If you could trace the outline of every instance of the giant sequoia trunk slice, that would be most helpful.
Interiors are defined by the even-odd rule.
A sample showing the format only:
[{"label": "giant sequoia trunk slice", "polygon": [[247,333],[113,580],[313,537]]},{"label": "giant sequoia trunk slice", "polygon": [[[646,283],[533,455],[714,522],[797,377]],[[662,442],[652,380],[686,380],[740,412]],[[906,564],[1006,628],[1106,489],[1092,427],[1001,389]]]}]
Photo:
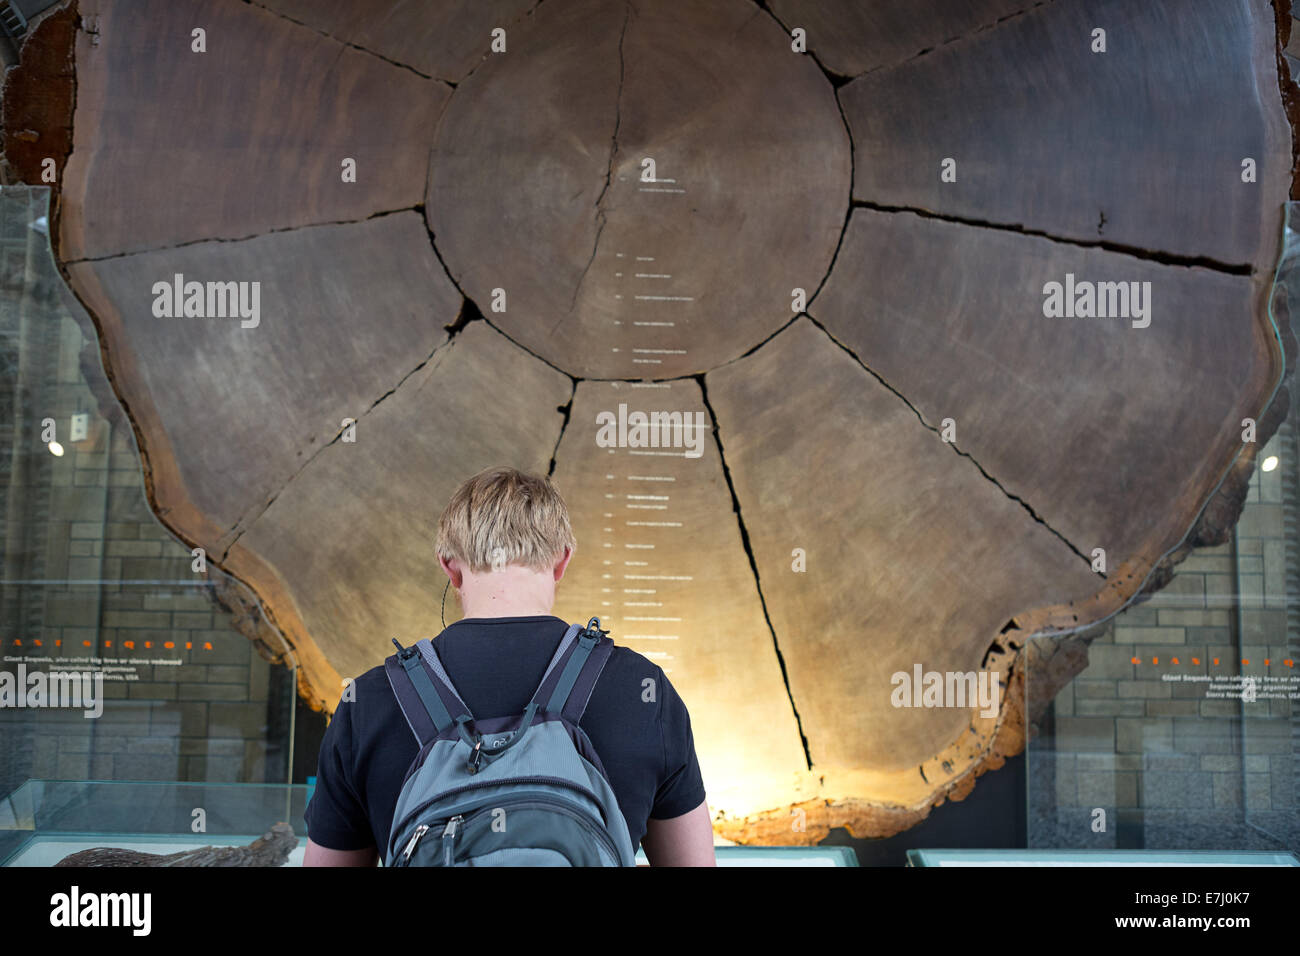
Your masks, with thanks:
[{"label": "giant sequoia trunk slice", "polygon": [[[556,473],[580,539],[556,612],[575,621],[599,613],[619,640],[661,664],[690,707],[716,827],[731,838],[781,843],[815,841],[836,825],[879,836],[913,825],[1024,744],[1026,670],[1037,659],[1055,687],[1083,663],[1081,632],[1167,578],[1191,542],[1220,540],[1235,520],[1256,444],[1241,447],[1241,418],[1260,418],[1259,443],[1276,427],[1285,309],[1274,332],[1266,302],[1293,157],[1277,76],[1274,13],[1263,3],[1018,2],[829,4],[718,2],[556,0],[498,8],[489,25],[477,5],[321,4],[84,0],[76,50],[77,96],[58,247],[71,285],[96,318],[108,371],[139,435],[152,503],[163,521],[255,590],[298,654],[303,693],[325,710],[339,700],[340,681],[380,662],[391,638],[436,632],[441,585],[431,543],[438,511],[460,479],[493,463]],[[262,321],[155,316],[153,286],[184,280],[262,282]],[[999,712],[894,707],[895,675],[916,668],[998,675]],[[705,413],[701,452],[600,444],[596,415],[631,409]],[[1150,282],[1150,321],[1045,316],[1047,283]],[[790,49],[800,26],[817,61]],[[209,52],[191,53],[191,30],[203,27]],[[490,52],[494,26],[506,28],[506,52]],[[1090,569],[1094,547],[1107,551],[1105,576]],[[357,158],[357,182],[339,177],[346,157]],[[817,65],[853,79],[837,89]]]}]

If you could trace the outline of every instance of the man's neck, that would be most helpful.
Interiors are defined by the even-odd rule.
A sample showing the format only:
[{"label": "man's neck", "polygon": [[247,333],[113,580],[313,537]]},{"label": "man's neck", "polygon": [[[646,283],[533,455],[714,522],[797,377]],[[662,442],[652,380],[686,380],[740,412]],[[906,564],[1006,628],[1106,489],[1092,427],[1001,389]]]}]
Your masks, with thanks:
[{"label": "man's neck", "polygon": [[551,575],[511,566],[496,572],[465,575],[460,593],[462,609],[466,618],[501,618],[551,615],[554,602],[555,581]]}]

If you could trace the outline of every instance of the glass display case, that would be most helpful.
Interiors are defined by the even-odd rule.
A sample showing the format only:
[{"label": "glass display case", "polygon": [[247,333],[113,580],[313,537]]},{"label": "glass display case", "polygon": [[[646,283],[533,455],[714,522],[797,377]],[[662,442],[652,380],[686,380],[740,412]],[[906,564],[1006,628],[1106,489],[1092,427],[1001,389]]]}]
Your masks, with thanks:
[{"label": "glass display case", "polygon": [[[301,866],[306,843],[306,828],[303,816],[313,788],[307,785],[281,785],[31,780],[0,801],[0,867],[51,866],[70,855],[88,849],[103,847],[166,855],[208,846],[233,847],[250,845],[279,821],[289,824],[297,841],[284,866]],[[716,848],[718,866],[857,866],[855,854],[848,847],[752,847],[720,846]],[[648,865],[643,850],[637,853],[637,865]]]},{"label": "glass display case", "polygon": [[[267,620],[255,595],[169,531],[152,511],[134,432],[103,371],[97,334],[88,314],[62,281],[50,250],[49,188],[0,186],[0,578],[0,793],[9,793],[29,779],[137,780],[278,783],[290,779],[298,672],[294,655]],[[78,698],[93,697],[86,707],[27,692],[73,675],[83,677]]]},{"label": "glass display case", "polygon": [[51,866],[73,853],[102,846],[165,855],[207,846],[245,846],[263,836],[277,822],[289,823],[298,841],[286,865],[301,865],[307,835],[303,814],[312,789],[305,785],[30,780],[0,801],[0,866]]}]

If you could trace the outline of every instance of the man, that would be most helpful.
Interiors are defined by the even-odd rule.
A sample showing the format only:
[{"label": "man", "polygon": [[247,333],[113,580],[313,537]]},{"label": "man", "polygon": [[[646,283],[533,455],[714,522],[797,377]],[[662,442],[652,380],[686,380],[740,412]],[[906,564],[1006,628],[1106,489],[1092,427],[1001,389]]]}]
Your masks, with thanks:
[{"label": "man", "polygon": [[[445,628],[432,642],[470,712],[481,718],[522,714],[569,624],[551,614],[556,590],[576,547],[565,504],[550,481],[507,468],[491,468],[476,475],[458,488],[440,519],[436,546],[439,562],[459,596],[465,618]],[[581,723],[605,768],[635,847],[640,842],[652,866],[715,866],[710,818],[686,707],[660,668],[628,648],[616,646],[595,685]],[[303,864],[310,866],[374,866],[387,844],[398,795],[417,748],[381,664],[356,679],[349,700],[341,701],[322,742],[315,792],[306,813],[309,837]]]}]

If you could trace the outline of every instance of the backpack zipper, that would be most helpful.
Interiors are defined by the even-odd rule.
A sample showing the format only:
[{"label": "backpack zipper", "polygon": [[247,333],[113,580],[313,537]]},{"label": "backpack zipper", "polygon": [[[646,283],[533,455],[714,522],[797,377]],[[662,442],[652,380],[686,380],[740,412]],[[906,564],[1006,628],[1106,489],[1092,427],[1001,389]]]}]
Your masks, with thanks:
[{"label": "backpack zipper", "polygon": [[[445,865],[451,865],[452,843],[455,838],[457,826],[464,821],[463,815],[455,815],[449,819],[442,835],[445,854]],[[403,852],[402,859],[404,865],[408,864],[420,840],[430,829],[429,825],[421,824],[414,832]]]},{"label": "backpack zipper", "polygon": [[531,776],[506,778],[501,780],[476,781],[444,792],[425,801],[406,814],[398,831],[399,832],[435,803],[464,792],[487,787],[509,785],[515,783],[537,783],[560,786],[577,792],[592,800],[599,808],[601,800],[589,790],[566,779],[549,776],[535,775]]},{"label": "backpack zipper", "polygon": [[[470,815],[467,822],[464,814],[457,814],[449,819],[442,833],[442,843],[444,855],[444,866],[453,866],[455,837],[477,819],[498,809],[517,809],[523,807],[539,808],[569,816],[590,833],[604,846],[614,860],[621,861],[621,856],[611,836],[579,812],[557,800],[542,798],[507,800],[494,807],[485,807]],[[422,823],[416,830],[403,853],[402,864],[407,866],[419,841],[431,827]]]},{"label": "backpack zipper", "polygon": [[421,824],[414,832],[403,853],[402,857],[403,863],[407,863],[415,849],[417,844],[421,838],[428,830],[430,826]]},{"label": "backpack zipper", "polygon": [[450,818],[442,835],[442,842],[444,854],[444,866],[452,867],[454,850],[454,841],[458,824],[464,821],[463,815],[457,815]]}]

